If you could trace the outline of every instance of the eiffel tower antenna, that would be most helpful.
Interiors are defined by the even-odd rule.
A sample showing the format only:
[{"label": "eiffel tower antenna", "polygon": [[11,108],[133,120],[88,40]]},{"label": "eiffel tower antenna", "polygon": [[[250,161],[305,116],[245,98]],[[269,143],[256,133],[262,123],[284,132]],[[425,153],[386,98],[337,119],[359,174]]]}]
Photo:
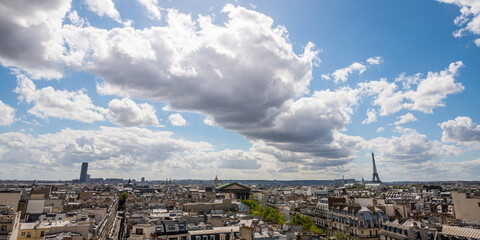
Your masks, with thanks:
[{"label": "eiffel tower antenna", "polygon": [[373,175],[372,182],[379,183],[381,183],[381,181],[378,174],[376,167],[374,155],[373,151],[372,150],[372,155],[373,171]]}]

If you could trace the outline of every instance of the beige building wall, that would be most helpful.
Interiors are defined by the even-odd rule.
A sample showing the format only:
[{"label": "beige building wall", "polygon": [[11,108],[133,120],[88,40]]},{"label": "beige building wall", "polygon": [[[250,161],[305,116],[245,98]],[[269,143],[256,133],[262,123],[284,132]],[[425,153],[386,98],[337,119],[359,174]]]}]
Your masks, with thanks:
[{"label": "beige building wall", "polygon": [[57,226],[52,226],[49,233],[69,232],[73,232],[82,234],[85,239],[88,239],[89,235],[89,230],[91,226],[87,223],[81,223],[83,224],[78,223],[73,225]]},{"label": "beige building wall", "polygon": [[0,215],[0,235],[5,236],[6,234],[7,238],[7,240],[13,240],[17,239],[16,235],[18,231],[19,224],[21,212],[17,212],[12,215]]},{"label": "beige building wall", "polygon": [[468,197],[466,193],[460,193],[455,190],[452,194],[454,209],[455,218],[463,220],[472,221],[480,221],[480,196],[471,194]]},{"label": "beige building wall", "polygon": [[138,224],[133,226],[132,231],[128,240],[139,240],[148,239],[152,233],[153,234],[155,231],[155,225],[147,224]]},{"label": "beige building wall", "polygon": [[49,232],[50,228],[37,228],[35,229],[20,229],[18,232],[17,239],[20,240],[24,239],[33,240],[43,240],[44,236]]},{"label": "beige building wall", "polygon": [[0,205],[5,205],[11,207],[12,207],[14,212],[17,212],[20,199],[21,195],[21,192],[1,192],[0,190]]},{"label": "beige building wall", "polygon": [[40,193],[38,194],[31,194],[30,197],[31,200],[44,200],[45,198],[44,199],[44,194],[40,194]]}]

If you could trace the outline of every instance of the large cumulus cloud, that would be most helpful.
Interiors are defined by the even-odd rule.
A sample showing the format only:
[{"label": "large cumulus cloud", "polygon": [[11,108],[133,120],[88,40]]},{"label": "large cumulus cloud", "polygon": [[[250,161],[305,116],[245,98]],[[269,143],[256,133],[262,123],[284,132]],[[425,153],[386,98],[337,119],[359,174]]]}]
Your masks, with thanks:
[{"label": "large cumulus cloud", "polygon": [[459,116],[453,120],[449,120],[440,124],[443,131],[442,136],[442,141],[449,142],[456,142],[460,144],[465,143],[465,144],[474,143],[480,143],[480,125],[474,123],[472,119],[468,117],[463,116]]},{"label": "large cumulus cloud", "polygon": [[107,30],[99,29],[89,26],[83,27],[67,25],[62,29],[67,46],[76,50],[65,55],[65,59],[81,56],[77,61],[68,61],[74,66],[84,68],[101,76],[105,81],[98,86],[99,93],[145,98],[165,102],[169,105],[167,109],[198,112],[206,115],[210,123],[228,129],[234,130],[254,140],[263,140],[268,144],[282,150],[307,153],[308,157],[334,160],[354,157],[355,149],[343,150],[344,144],[358,144],[358,140],[344,142],[339,133],[349,122],[358,98],[358,91],[350,89],[329,90],[314,92],[311,96],[306,96],[317,54],[311,42],[306,45],[302,54],[298,55],[293,50],[284,27],[274,26],[271,18],[255,11],[227,4],[222,11],[229,16],[223,26],[214,24],[210,16],[201,16],[195,20],[190,16],[174,10],[168,10],[166,27],[153,27],[141,30],[126,27]]},{"label": "large cumulus cloud", "polygon": [[42,78],[61,78],[63,71],[58,61],[64,49],[60,32],[66,12],[70,10],[71,4],[71,0],[41,0],[37,1],[17,0],[0,1],[0,63],[4,66],[19,68],[27,72],[35,79]]}]

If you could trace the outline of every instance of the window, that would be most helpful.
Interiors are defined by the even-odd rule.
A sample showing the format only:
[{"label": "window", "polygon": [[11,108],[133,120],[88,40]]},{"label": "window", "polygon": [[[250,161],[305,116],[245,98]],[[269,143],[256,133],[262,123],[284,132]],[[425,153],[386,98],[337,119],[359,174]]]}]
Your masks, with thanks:
[{"label": "window", "polygon": [[435,239],[434,238],[433,234],[429,233],[427,233],[427,239],[431,240]]},{"label": "window", "polygon": [[175,231],[175,225],[168,225],[168,230],[171,231]]},{"label": "window", "polygon": [[210,235],[210,240],[215,240],[215,235]]},{"label": "window", "polygon": [[30,238],[31,236],[31,232],[27,232],[27,236],[25,237]]},{"label": "window", "polygon": [[25,232],[21,232],[21,236],[25,236]]},{"label": "window", "polygon": [[196,240],[201,240],[201,237],[200,236],[196,236],[195,239]]},{"label": "window", "polygon": [[1,231],[6,231],[7,227],[7,225],[2,225],[1,227]]},{"label": "window", "polygon": [[138,235],[143,235],[143,228],[136,228],[135,234]]},{"label": "window", "polygon": [[203,238],[203,240],[208,240],[208,236],[206,235],[204,235]]},{"label": "window", "polygon": [[45,233],[45,231],[41,231],[40,237],[44,237]]}]

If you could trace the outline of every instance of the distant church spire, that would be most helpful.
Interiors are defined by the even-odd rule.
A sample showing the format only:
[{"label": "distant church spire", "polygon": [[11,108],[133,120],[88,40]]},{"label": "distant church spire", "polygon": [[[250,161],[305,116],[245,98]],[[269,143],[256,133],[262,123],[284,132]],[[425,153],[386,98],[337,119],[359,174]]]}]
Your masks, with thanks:
[{"label": "distant church spire", "polygon": [[214,180],[214,186],[218,186],[219,184],[218,183],[218,179],[217,174]]},{"label": "distant church spire", "polygon": [[378,174],[375,162],[374,154],[372,150],[372,155],[373,171],[373,175],[372,182],[377,183],[381,183],[381,181]]}]

